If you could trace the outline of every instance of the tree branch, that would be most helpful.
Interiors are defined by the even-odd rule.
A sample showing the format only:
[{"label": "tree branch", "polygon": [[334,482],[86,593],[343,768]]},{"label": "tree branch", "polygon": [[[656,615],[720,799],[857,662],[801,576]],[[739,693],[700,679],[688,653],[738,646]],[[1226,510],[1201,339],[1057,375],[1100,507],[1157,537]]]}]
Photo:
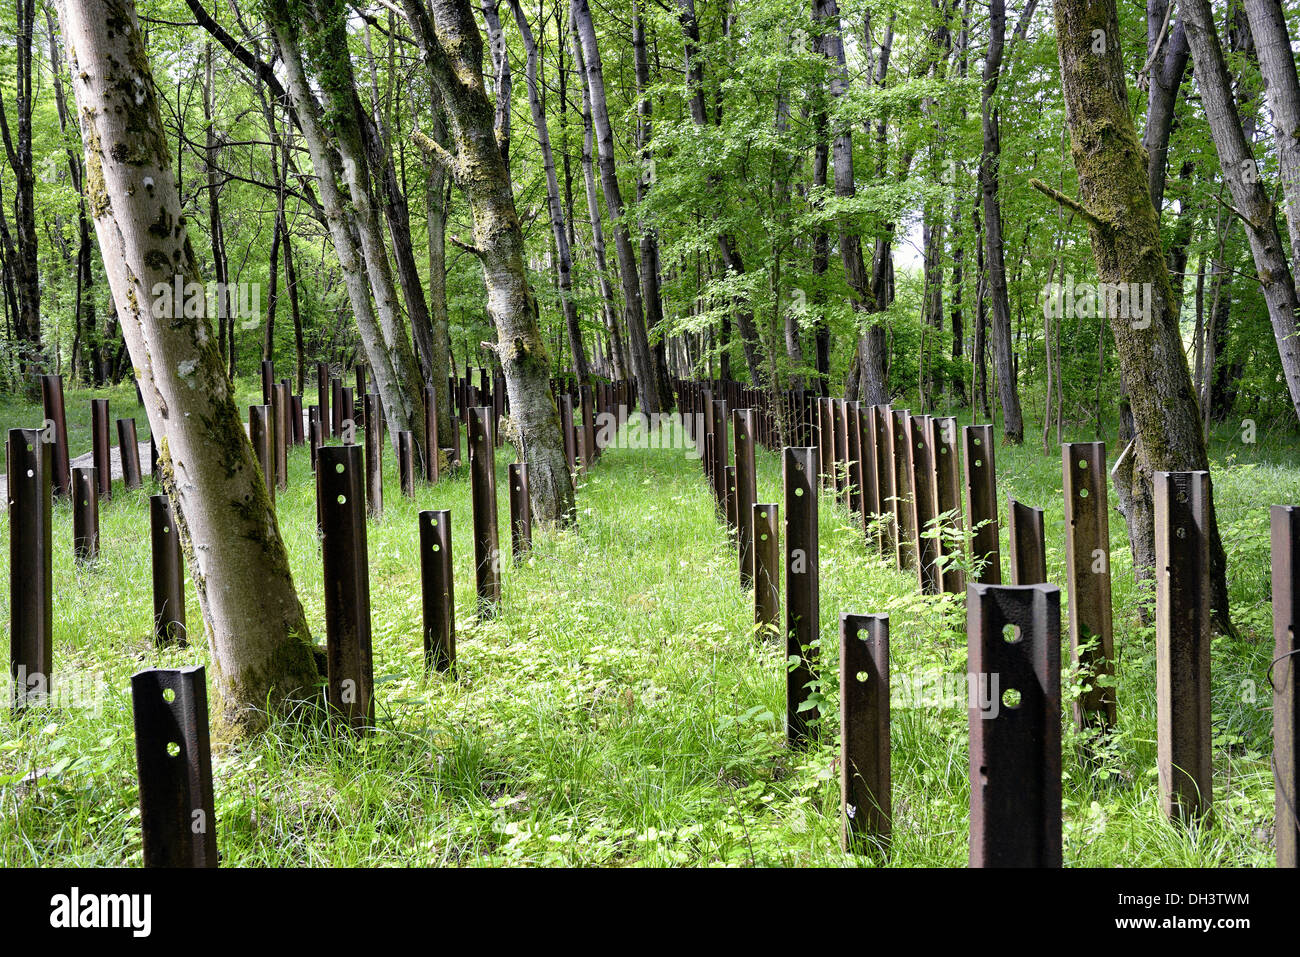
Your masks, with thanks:
[{"label": "tree branch", "polygon": [[1108,224],[1083,206],[1079,201],[1062,193],[1036,178],[1030,178],[1030,185],[1048,197],[1066,208],[1071,210],[1098,228],[1109,229]]}]

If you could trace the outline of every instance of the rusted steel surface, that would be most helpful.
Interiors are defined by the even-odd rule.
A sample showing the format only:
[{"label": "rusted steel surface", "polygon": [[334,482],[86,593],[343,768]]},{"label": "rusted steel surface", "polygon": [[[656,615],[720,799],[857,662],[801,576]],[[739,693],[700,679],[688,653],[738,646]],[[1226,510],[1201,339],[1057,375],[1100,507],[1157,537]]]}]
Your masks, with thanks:
[{"label": "rusted steel surface", "polygon": [[[1062,448],[1067,583],[1069,599],[1068,616],[1072,661],[1092,676],[1091,689],[1073,704],[1076,724],[1113,728],[1116,718],[1116,697],[1113,683],[1114,663],[1107,491],[1106,453],[1104,443],[1065,443]],[[1099,676],[1106,676],[1103,684],[1096,683]]]},{"label": "rusted steel surface", "polygon": [[323,446],[319,451],[319,467],[317,473],[317,495],[322,534],[322,554],[328,671],[327,700],[334,713],[352,730],[360,733],[374,724],[371,618],[366,523],[364,513],[364,476],[361,446]]},{"label": "rusted steel surface", "polygon": [[736,502],[735,512],[739,559],[739,573],[742,586],[749,587],[753,582],[754,546],[753,507],[757,493],[755,448],[756,434],[756,415],[753,409],[735,409],[733,413],[733,420]]},{"label": "rusted steel surface", "polygon": [[897,568],[902,569],[913,569],[917,568],[916,541],[912,496],[913,453],[911,432],[912,418],[909,410],[890,409],[890,438],[894,462],[894,500],[893,504]]},{"label": "rusted steel surface", "polygon": [[383,513],[383,477],[382,464],[384,437],[384,424],[381,399],[378,394],[367,394],[364,399],[365,410],[364,454],[366,473],[366,497],[367,515],[372,519],[379,520]]},{"label": "rusted steel surface", "polygon": [[816,447],[818,451],[819,472],[818,481],[821,488],[828,488],[833,482],[832,470],[834,461],[834,428],[831,399],[820,396],[817,400],[817,436]]},{"label": "rusted steel surface", "polygon": [[1295,506],[1273,506],[1270,511],[1271,534],[1274,652],[1271,675],[1273,694],[1273,770],[1275,797],[1275,838],[1277,867],[1300,867],[1300,803],[1300,764],[1297,760],[1297,744],[1300,739],[1300,699],[1297,695],[1297,674],[1300,668],[1300,511]]},{"label": "rusted steel surface", "polygon": [[457,416],[451,416],[451,430],[453,438],[453,445],[449,450],[449,462],[453,468],[459,469],[462,465],[461,440],[461,419]]},{"label": "rusted steel surface", "polygon": [[356,426],[355,396],[351,386],[341,388],[342,408],[342,437],[344,444],[350,445],[355,444]]},{"label": "rusted steel surface", "polygon": [[341,438],[344,418],[342,379],[338,377],[331,377],[330,381],[331,395],[330,403],[331,417],[330,421],[332,438]]},{"label": "rusted steel surface", "polygon": [[292,442],[296,447],[304,444],[303,404],[302,395],[295,394],[290,396],[290,414]]},{"label": "rusted steel surface", "polygon": [[938,594],[941,584],[937,564],[940,544],[934,534],[936,517],[934,472],[935,466],[932,444],[931,417],[927,415],[911,416],[912,468],[912,522],[917,563],[918,584],[923,594]]},{"label": "rusted steel surface", "polygon": [[273,504],[275,500],[274,426],[271,406],[249,406],[249,437],[264,478],[265,486]]},{"label": "rusted steel surface", "polygon": [[70,494],[71,484],[70,461],[62,375],[47,375],[40,376],[45,427],[49,432],[46,440],[52,440],[52,471],[51,475],[52,493],[57,497]]},{"label": "rusted steel surface", "polygon": [[273,404],[274,372],[274,364],[272,360],[265,359],[261,361],[260,368],[262,392],[262,404],[267,405]]},{"label": "rusted steel surface", "polygon": [[887,847],[891,835],[890,696],[889,665],[889,616],[842,614],[840,618],[840,779],[842,822],[842,847],[845,852],[861,852],[872,846]]},{"label": "rusted steel surface", "polygon": [[318,362],[316,366],[318,399],[317,407],[322,427],[322,439],[327,437],[326,432],[329,428],[332,421],[330,410],[331,391],[329,370],[327,364]]},{"label": "rusted steel surface", "polygon": [[816,448],[785,448],[783,456],[783,483],[785,499],[785,545],[787,661],[798,660],[787,672],[787,700],[786,733],[788,746],[802,746],[811,735],[809,721],[816,716],[810,710],[799,710],[809,694],[807,684],[815,678],[813,655],[819,631],[818,479],[819,471],[818,454]]},{"label": "rusted steel surface", "polygon": [[101,501],[108,501],[111,497],[111,471],[109,417],[109,401],[105,399],[91,399],[92,419],[92,438],[93,462],[95,466]]},{"label": "rusted steel surface", "polygon": [[72,469],[73,533],[74,558],[78,562],[89,562],[98,558],[99,546],[98,494],[93,466]]},{"label": "rusted steel surface", "polygon": [[323,443],[325,438],[320,409],[318,406],[308,406],[308,440],[310,455],[311,466],[314,472],[317,466],[317,450]]},{"label": "rusted steel surface", "polygon": [[779,510],[776,504],[755,503],[751,508],[753,539],[754,570],[753,575],[755,623],[763,637],[778,638],[780,633],[780,573]]},{"label": "rusted steel surface", "polygon": [[897,531],[894,519],[894,507],[896,495],[896,474],[892,434],[893,422],[892,409],[887,405],[876,405],[871,408],[875,422],[877,501],[877,514],[881,517],[879,543],[882,555],[897,560]]},{"label": "rusted steel surface", "polygon": [[509,499],[511,519],[512,553],[514,560],[519,561],[526,557],[531,548],[532,530],[531,506],[528,479],[528,467],[526,463],[513,463],[508,466]]},{"label": "rusted steel surface", "polygon": [[957,420],[952,417],[941,417],[930,420],[930,445],[934,462],[934,508],[937,516],[944,517],[941,524],[944,533],[937,541],[938,553],[943,559],[943,570],[940,583],[942,591],[954,594],[963,594],[965,589],[965,574],[957,563],[961,556],[961,546],[955,543],[964,538],[962,534],[964,527],[960,496],[960,469],[957,439]]},{"label": "rusted steel surface", "polygon": [[[559,407],[561,422],[561,428],[566,462],[571,472],[576,471],[578,454],[572,397],[566,393],[560,396]],[[471,443],[471,461],[473,453],[473,448]],[[471,408],[471,417],[474,412]]]},{"label": "rusted steel surface", "polygon": [[431,510],[421,512],[419,517],[422,584],[425,663],[428,670],[446,671],[454,667],[456,650],[455,639],[453,570],[451,544],[451,510]]},{"label": "rusted steel surface", "polygon": [[[999,586],[972,583],[967,588],[968,669],[974,686],[968,711],[971,805],[969,862],[972,867],[1062,867],[1062,822],[1060,656],[1060,590],[1051,585]],[[1017,638],[1007,637],[1014,627]]]},{"label": "rusted steel surface", "polygon": [[9,538],[11,706],[16,709],[40,702],[50,689],[53,654],[52,555],[52,445],[42,441],[42,429],[10,429],[7,435],[7,465]]},{"label": "rusted steel surface", "polygon": [[123,484],[125,489],[134,490],[143,487],[139,455],[139,444],[134,418],[118,418],[116,422],[120,460],[123,472]]},{"label": "rusted steel surface", "polygon": [[845,491],[845,503],[851,512],[859,515],[863,514],[864,491],[862,443],[861,403],[855,401],[845,403],[846,435],[847,483]]},{"label": "rusted steel surface", "polygon": [[849,459],[848,443],[849,437],[847,400],[837,398],[832,400],[832,412],[834,427],[834,448],[835,460],[833,464],[834,486],[837,498],[841,504],[848,505],[849,495],[848,463]]},{"label": "rusted steel surface", "polygon": [[857,424],[859,461],[858,472],[861,482],[860,505],[860,518],[865,537],[870,541],[870,526],[879,511],[879,487],[877,473],[876,421],[874,407],[856,402],[855,407]]},{"label": "rusted steel surface", "polygon": [[725,515],[728,484],[726,473],[726,467],[731,456],[730,450],[728,414],[727,400],[715,398],[713,402],[712,430],[713,440],[713,474],[716,502],[720,511]]},{"label": "rusted steel surface", "polygon": [[590,385],[581,385],[580,390],[580,399],[582,430],[582,458],[584,469],[589,469],[594,463],[599,453],[596,442],[595,416],[593,390]]},{"label": "rusted steel surface", "polygon": [[472,507],[478,611],[481,617],[495,617],[499,609],[501,598],[501,587],[497,500],[494,461],[495,450],[492,409],[489,405],[470,409],[470,456]]},{"label": "rusted steel surface", "polygon": [[981,565],[978,573],[971,576],[974,580],[987,584],[1001,584],[1001,566],[993,434],[992,425],[973,425],[962,428],[963,450],[963,480],[966,508],[969,524],[969,547],[973,562]]},{"label": "rusted steel surface", "polygon": [[167,494],[158,494],[150,497],[154,623],[154,642],[160,646],[174,644],[183,646],[187,644],[186,616],[180,534]]},{"label": "rusted steel surface", "polygon": [[1044,519],[1043,510],[1008,499],[1011,580],[1012,585],[1029,585],[1047,582]]},{"label": "rusted steel surface", "polygon": [[145,669],[130,678],[140,800],[140,817],[145,867],[217,867],[218,856],[205,675],[202,665],[177,669]]},{"label": "rusted steel surface", "polygon": [[398,447],[397,451],[398,459],[399,483],[403,496],[410,498],[415,497],[415,445],[414,438],[411,432],[407,430],[398,430]]},{"label": "rusted steel surface", "polygon": [[1209,472],[1157,472],[1153,476],[1156,568],[1157,757],[1162,806],[1168,817],[1184,820],[1209,819],[1212,812],[1211,702],[1210,693],[1210,569],[1209,558],[1211,490]]},{"label": "rusted steel surface", "polygon": [[[438,437],[438,412],[436,392],[432,387],[426,385],[423,390],[424,394],[423,463],[425,480],[435,484],[440,478],[439,444]],[[367,418],[371,414],[367,405]]]},{"label": "rusted steel surface", "polygon": [[291,411],[291,395],[288,385],[280,383],[273,386],[272,393],[275,400],[272,405],[274,421],[276,485],[281,490],[288,490],[288,450],[292,440]]}]

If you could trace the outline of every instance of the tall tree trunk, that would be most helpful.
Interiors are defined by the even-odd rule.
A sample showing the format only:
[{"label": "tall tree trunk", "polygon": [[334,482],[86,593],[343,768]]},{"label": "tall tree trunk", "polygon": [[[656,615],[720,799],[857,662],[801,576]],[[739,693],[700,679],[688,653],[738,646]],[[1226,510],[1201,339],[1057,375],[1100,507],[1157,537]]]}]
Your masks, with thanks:
[{"label": "tall tree trunk", "polygon": [[[1176,98],[1190,56],[1184,26],[1180,19],[1167,26],[1172,17],[1169,0],[1147,0],[1148,59],[1151,63],[1147,113],[1142,143],[1147,152],[1149,190],[1158,218],[1162,210],[1167,170],[1168,145],[1174,123]],[[1158,47],[1164,34],[1163,47]]]},{"label": "tall tree trunk", "polygon": [[1233,98],[1231,82],[1208,0],[1181,0],[1195,75],[1216,149],[1237,213],[1246,225],[1246,232],[1280,355],[1283,372],[1296,416],[1300,420],[1300,344],[1297,340],[1297,292],[1275,217],[1275,208],[1261,178]]},{"label": "tall tree trunk", "polygon": [[40,309],[41,292],[38,265],[38,237],[35,214],[34,184],[35,174],[32,146],[33,93],[32,88],[32,55],[35,9],[34,0],[16,0],[16,28],[15,33],[16,73],[15,82],[16,136],[11,136],[5,103],[0,95],[0,130],[10,165],[14,173],[14,211],[16,238],[16,255],[11,255],[9,263],[17,296],[18,311],[15,317],[15,337],[22,348],[19,357],[20,370],[43,370],[47,359],[43,351]]},{"label": "tall tree trunk", "polygon": [[298,40],[300,25],[289,14],[287,0],[268,0],[265,6],[267,21],[274,34],[285,72],[286,81],[320,186],[320,197],[332,243],[336,252],[353,315],[375,386],[381,397],[387,424],[394,434],[400,429],[415,431],[416,420],[408,389],[418,389],[418,376],[411,376],[398,368],[372,307],[369,283],[353,231],[351,210],[338,185],[341,175],[339,158],[331,148],[322,124],[320,108],[309,85]]},{"label": "tall tree trunk", "polygon": [[527,57],[526,75],[529,104],[538,139],[546,181],[548,209],[555,249],[558,286],[575,376],[580,384],[589,384],[591,376],[572,288],[572,259],[546,117],[544,112],[538,75],[538,50],[530,27],[518,0],[509,0],[525,46]]},{"label": "tall tree trunk", "polygon": [[539,326],[537,303],[528,284],[524,263],[524,238],[514,203],[509,170],[492,135],[492,114],[481,71],[482,42],[468,0],[434,0],[427,9],[423,0],[402,0],[426,67],[445,107],[454,155],[431,139],[417,133],[416,140],[435,162],[441,163],[468,198],[473,217],[475,246],[487,287],[489,312],[497,327],[497,353],[505,375],[511,411],[520,439],[522,457],[528,465],[532,510],[538,521],[567,523],[573,520],[573,486],[563,449],[558,410],[549,390],[550,362]]},{"label": "tall tree trunk", "polygon": [[639,272],[618,179],[613,134],[609,118],[602,64],[593,22],[587,0],[571,0],[571,17],[580,42],[581,58],[579,68],[585,71],[586,91],[592,114],[602,187],[608,212],[613,221],[615,245],[623,291],[626,325],[641,412],[654,414],[664,408],[653,354],[649,345],[644,318]]},{"label": "tall tree trunk", "polygon": [[176,278],[198,282],[200,273],[188,237],[153,82],[131,0],[64,0],[60,13],[85,147],[87,194],[114,299],[125,332],[152,431],[158,437],[165,487],[174,507],[210,646],[217,721],[237,731],[257,727],[266,707],[315,693],[318,678],[307,623],[296,594],[277,521],[206,320],[185,317],[183,308],[168,318],[153,293],[157,284],[170,291]]},{"label": "tall tree trunk", "polygon": [[[1114,478],[1128,524],[1135,569],[1140,577],[1150,577],[1154,570],[1154,527],[1138,525],[1147,511],[1133,508],[1133,498],[1152,499],[1153,472],[1208,470],[1209,464],[1181,336],[1142,151],[1131,117],[1121,53],[1115,0],[1054,0],[1059,56],[1073,159],[1079,181],[1078,211],[1087,222],[1099,280],[1110,283],[1136,283],[1149,291],[1150,310],[1141,320],[1112,316],[1111,326],[1123,375],[1127,382],[1136,436],[1117,464]],[[1220,627],[1230,631],[1224,553],[1211,504],[1211,603]],[[1096,30],[1102,30],[1102,50],[1098,52]]]},{"label": "tall tree trunk", "polygon": [[1300,270],[1300,82],[1293,48],[1280,0],[1248,0],[1244,4],[1265,86],[1266,97],[1273,119],[1275,148],[1278,154],[1280,179],[1286,206],[1285,212],[1291,247],[1291,260],[1293,272]]},{"label": "tall tree trunk", "polygon": [[[1024,429],[1016,372],[1013,365],[1011,317],[1005,270],[1001,210],[999,191],[1001,154],[998,110],[993,102],[997,91],[1006,44],[1005,0],[991,0],[988,50],[984,66],[981,105],[983,144],[980,167],[987,269],[987,288],[992,308],[991,326],[993,335],[994,357],[1002,408],[1004,437],[1009,441],[1017,444],[1023,441]],[[1037,0],[1028,0],[1021,22],[1026,27]]]}]

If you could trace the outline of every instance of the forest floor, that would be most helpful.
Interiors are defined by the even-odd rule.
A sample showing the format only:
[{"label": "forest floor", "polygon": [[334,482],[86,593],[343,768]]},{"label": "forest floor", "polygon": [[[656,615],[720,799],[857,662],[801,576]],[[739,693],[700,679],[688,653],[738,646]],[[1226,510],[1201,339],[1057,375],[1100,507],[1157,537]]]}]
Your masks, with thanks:
[{"label": "forest floor", "polygon": [[[237,746],[213,745],[219,849],[225,865],[844,865],[882,863],[878,856],[846,857],[839,848],[837,642],[840,613],[889,613],[893,681],[965,674],[964,602],[954,596],[922,597],[914,579],[876,557],[845,510],[822,497],[820,521],[823,742],[799,753],[784,748],[784,651],[752,629],[752,595],[739,585],[736,559],[696,460],[677,450],[614,449],[577,486],[579,525],[566,533],[536,533],[532,557],[503,569],[503,607],[497,620],[475,620],[467,471],[402,498],[391,451],[385,464],[384,518],[368,530],[378,727],[364,740],[340,740],[315,724],[274,721],[266,735]],[[1138,600],[1122,518],[1111,512],[1119,724],[1094,765],[1080,761],[1080,739],[1065,720],[1064,857],[1068,866],[1273,866],[1268,505],[1300,502],[1300,465],[1292,436],[1265,437],[1248,446],[1228,433],[1215,438],[1213,477],[1239,637],[1213,640],[1214,819],[1197,830],[1173,826],[1161,815],[1156,778],[1154,633],[1137,622]],[[129,678],[137,669],[208,663],[206,643],[158,651],[153,640],[147,478],[144,491],[125,492],[119,483],[101,509],[101,557],[89,568],[73,563],[69,504],[54,506],[55,672],[98,681],[100,708],[0,714],[0,865],[139,865],[141,852]],[[965,866],[970,813],[965,702],[894,708],[892,731],[894,866]],[[416,514],[431,507],[453,510],[458,666],[456,677],[426,676],[423,662]],[[321,560],[315,527],[313,481],[306,447],[290,452],[290,489],[276,497],[297,588],[317,641],[324,639]],[[1046,509],[1049,579],[1065,588],[1060,455],[998,445],[999,493]],[[69,392],[72,455],[89,450],[89,392]],[[758,501],[781,503],[778,457],[758,451]],[[37,427],[40,408],[0,397],[0,427]],[[134,414],[145,443],[148,427],[130,387],[109,392],[113,415]],[[501,541],[508,550],[507,446],[497,458]],[[201,630],[197,601],[187,585],[191,633]],[[257,399],[257,384],[241,382],[240,408]],[[0,523],[0,551],[7,553],[8,519]],[[0,603],[8,622],[8,588]]]}]

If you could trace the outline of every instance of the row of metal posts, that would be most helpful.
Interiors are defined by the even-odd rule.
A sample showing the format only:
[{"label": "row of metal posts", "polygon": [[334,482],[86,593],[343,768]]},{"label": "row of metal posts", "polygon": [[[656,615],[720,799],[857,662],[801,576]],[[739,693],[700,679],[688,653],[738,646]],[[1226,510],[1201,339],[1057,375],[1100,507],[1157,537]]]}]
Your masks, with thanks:
[{"label": "row of metal posts", "polygon": [[[955,421],[837,400],[813,399],[813,446],[783,450],[786,521],[786,637],[789,662],[786,727],[790,745],[803,743],[810,733],[802,706],[815,668],[810,652],[817,635],[818,608],[816,491],[819,485],[864,517],[869,535],[887,554],[892,524],[894,558],[899,568],[915,567],[923,591],[960,591],[961,571],[949,559],[964,540],[975,580],[966,586],[969,672],[978,681],[997,676],[1010,704],[971,709],[972,865],[1060,864],[1060,591],[1047,583],[1043,511],[1009,500],[1011,586],[1001,586],[992,426],[966,426],[962,431],[965,464],[959,484]],[[1158,776],[1163,808],[1172,819],[1205,820],[1212,814],[1209,658],[1209,474],[1156,473]],[[1090,684],[1074,704],[1076,723],[1104,732],[1115,725],[1116,713],[1104,443],[1067,443],[1062,454],[1071,653]],[[864,836],[888,844],[888,618],[844,615],[841,622],[841,675],[868,674],[867,682],[841,680],[841,719],[846,848]],[[1300,519],[1292,506],[1273,509],[1275,633],[1274,726],[1279,866],[1296,866],[1296,780],[1295,615],[1300,612],[1294,557],[1300,538]],[[734,410],[735,465],[729,465],[727,401],[714,393],[738,394],[734,384],[675,382],[720,513],[736,531],[741,554],[756,531],[774,537],[775,505],[753,504],[748,523],[739,521],[752,467],[753,422],[771,420],[765,410]],[[741,568],[746,584],[762,572],[764,589],[755,588],[756,625],[771,627],[777,614],[768,563],[774,565],[775,543],[765,539]],[[947,539],[922,534],[946,515],[953,520]],[[962,530],[959,486],[971,521],[969,535]],[[796,414],[790,434],[807,434]]]}]

